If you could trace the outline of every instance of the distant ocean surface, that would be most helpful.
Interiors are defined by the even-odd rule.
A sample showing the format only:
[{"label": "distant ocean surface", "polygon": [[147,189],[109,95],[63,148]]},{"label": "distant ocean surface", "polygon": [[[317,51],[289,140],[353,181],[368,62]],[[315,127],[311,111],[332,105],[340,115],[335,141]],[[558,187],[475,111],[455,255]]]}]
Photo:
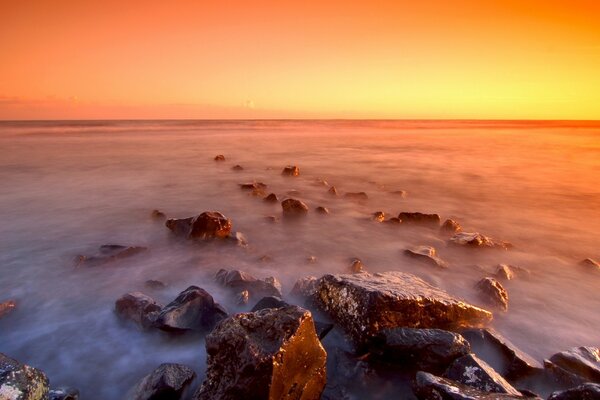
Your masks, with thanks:
[{"label": "distant ocean surface", "polygon": [[[219,268],[238,268],[258,277],[276,276],[282,283],[286,295],[300,276],[348,272],[349,258],[360,257],[369,272],[407,271],[483,307],[473,285],[501,262],[530,269],[532,278],[507,282],[510,301],[508,313],[496,312],[493,327],[539,360],[572,346],[599,345],[600,275],[577,265],[584,258],[600,259],[600,122],[537,121],[184,121],[74,121],[0,122],[0,302],[15,298],[18,308],[0,321],[0,352],[47,372],[53,386],[79,387],[82,399],[120,399],[142,377],[163,362],[178,362],[193,366],[202,382],[206,356],[202,337],[170,337],[159,332],[143,332],[116,319],[113,302],[127,292],[143,290],[165,304],[190,285],[202,286],[231,313],[249,310],[254,303],[241,307],[213,281]],[[149,216],[157,208],[170,217],[186,217],[217,209],[233,220],[234,230],[244,232],[250,247],[205,246],[175,241],[163,224]],[[457,220],[465,229],[513,243],[510,251],[477,251],[449,247],[436,230],[375,223],[369,217],[378,210],[395,217],[402,211],[419,211]],[[305,221],[299,224],[269,223],[265,216],[281,216],[281,205],[270,204],[239,189],[238,183],[261,181],[282,199],[291,191],[312,209]],[[146,245],[150,251],[105,267],[74,268],[74,256],[93,253],[102,244]],[[450,268],[440,271],[403,255],[404,248],[418,245],[433,245]],[[369,200],[357,202],[328,194],[329,185],[341,193],[366,191]],[[402,388],[382,387],[382,393],[361,395],[363,399],[398,395]],[[157,279],[169,284],[164,291],[151,291],[143,286],[147,279]],[[281,177],[282,167],[296,164],[302,173],[296,178]],[[332,212],[327,217],[312,212],[316,206],[325,206]],[[326,348],[341,336],[331,335],[324,340]],[[216,154],[225,154],[226,162],[215,163]],[[266,254],[273,262],[259,261]],[[238,163],[244,171],[231,170]],[[317,263],[305,262],[312,255]]]}]

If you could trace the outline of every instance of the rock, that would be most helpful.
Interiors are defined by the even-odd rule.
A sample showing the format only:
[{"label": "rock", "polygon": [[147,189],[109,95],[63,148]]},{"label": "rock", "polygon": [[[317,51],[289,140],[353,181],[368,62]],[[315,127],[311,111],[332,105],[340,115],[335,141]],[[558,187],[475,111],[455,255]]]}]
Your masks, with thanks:
[{"label": "rock", "polygon": [[505,311],[507,311],[508,307],[508,294],[506,290],[495,278],[489,277],[485,277],[479,281],[476,285],[476,287],[479,291],[482,299],[486,302],[491,305],[496,306]]},{"label": "rock", "polygon": [[239,184],[240,188],[243,190],[254,191],[259,190],[263,190],[267,188],[267,185],[261,182],[251,182],[249,183],[245,183]]},{"label": "rock", "polygon": [[526,278],[530,278],[530,271],[524,268],[516,266],[505,264],[498,264],[496,272],[496,277],[499,279],[508,280],[512,280],[518,277]]},{"label": "rock", "polygon": [[270,263],[274,261],[272,257],[268,255],[262,255],[258,260],[259,262],[266,263]]},{"label": "rock", "polygon": [[466,327],[478,327],[491,321],[492,315],[489,311],[476,307],[450,295],[444,291],[429,284],[414,275],[400,272],[388,272],[373,274],[367,273],[355,274],[325,275],[318,281],[315,299],[318,307],[329,314],[333,321],[342,327],[356,345],[363,345],[382,329],[401,327],[451,329]]},{"label": "rock", "polygon": [[460,334],[438,329],[395,328],[381,330],[370,343],[371,354],[387,361],[413,365],[423,370],[431,372],[442,372],[456,359],[470,353],[470,345]]},{"label": "rock", "polygon": [[320,340],[322,341],[327,334],[334,328],[334,324],[326,323],[318,321],[314,321],[315,327],[316,332],[319,339]]},{"label": "rock", "polygon": [[309,264],[314,264],[318,262],[316,261],[318,261],[316,256],[309,256],[308,258],[307,256],[306,262]]},{"label": "rock", "polygon": [[333,186],[329,188],[328,192],[330,195],[337,196],[338,194],[337,189]]},{"label": "rock", "polygon": [[5,400],[38,400],[47,399],[49,390],[48,383],[48,379],[42,371],[27,365],[22,364],[15,360],[1,353],[0,354],[0,399]]},{"label": "rock", "polygon": [[88,256],[84,255],[78,255],[75,259],[75,267],[84,266],[95,266],[102,265],[114,262],[137,255],[147,250],[147,247],[137,246],[128,246],[109,244],[111,245],[103,245],[99,247],[99,250],[96,254]]},{"label": "rock", "polygon": [[236,295],[236,304],[242,306],[240,305],[244,305],[248,304],[250,295],[248,290],[243,290]]},{"label": "rock", "polygon": [[13,311],[16,307],[16,301],[12,300],[10,300],[0,303],[0,318],[3,317]]},{"label": "rock", "polygon": [[276,223],[278,222],[278,218],[275,216],[265,216],[264,218],[266,222],[272,223]]},{"label": "rock", "polygon": [[256,305],[252,308],[252,312],[268,308],[279,308],[289,306],[289,304],[284,301],[279,297],[273,296],[266,296],[259,300]]},{"label": "rock", "polygon": [[291,198],[287,198],[281,202],[284,217],[293,217],[302,216],[307,214],[309,209],[302,201],[295,199]]},{"label": "rock", "polygon": [[478,390],[466,385],[444,378],[439,377],[423,371],[417,372],[414,387],[414,391],[418,399],[423,400],[502,400],[517,399],[521,400],[530,399],[537,399],[542,400],[538,397],[528,397],[524,396],[498,393],[488,393]]},{"label": "rock", "polygon": [[595,260],[591,258],[587,258],[583,260],[580,263],[581,266],[591,269],[591,270],[600,271],[600,263],[599,263]]},{"label": "rock", "polygon": [[446,219],[440,228],[441,232],[448,233],[456,233],[462,231],[462,227],[459,223],[452,219]]},{"label": "rock", "polygon": [[246,247],[248,246],[248,242],[245,236],[242,232],[232,232],[225,238],[228,243],[241,247]]},{"label": "rock", "polygon": [[294,177],[299,176],[300,172],[299,173],[299,168],[296,166],[292,166],[291,165],[284,167],[284,169],[282,171],[282,175],[287,176],[292,176]]},{"label": "rock", "polygon": [[409,223],[409,224],[432,225],[439,226],[441,221],[440,215],[436,214],[429,214],[418,212],[402,212],[397,216],[403,224]]},{"label": "rock", "polygon": [[369,198],[368,197],[367,193],[363,192],[348,192],[344,194],[344,197],[353,200],[366,200]]},{"label": "rock", "polygon": [[243,399],[298,399],[315,400],[319,399],[326,382],[326,353],[317,337],[310,312],[294,305],[276,309],[265,309],[251,313],[243,313],[237,314],[221,322],[206,338],[206,348],[208,356],[206,379],[194,397],[196,400]]},{"label": "rock", "polygon": [[473,354],[467,354],[455,360],[448,368],[444,374],[444,377],[464,384],[486,392],[504,393],[517,396],[522,394],[511,385],[489,365]]},{"label": "rock", "polygon": [[214,158],[215,161],[225,161],[225,156],[221,154],[217,155]]},{"label": "rock", "polygon": [[357,258],[355,258],[351,260],[350,268],[350,272],[355,274],[365,272],[365,267],[361,260]]},{"label": "rock", "polygon": [[312,276],[309,276],[298,279],[294,285],[290,293],[290,296],[293,296],[307,300],[311,298],[316,294],[318,283],[318,278]]},{"label": "rock", "polygon": [[158,220],[162,220],[166,219],[166,214],[162,212],[159,210],[156,209],[152,211],[151,216],[154,219]]},{"label": "rock", "polygon": [[279,200],[275,193],[270,193],[269,195],[264,198],[265,203],[266,202],[273,203],[278,203],[279,201]]},{"label": "rock", "polygon": [[232,170],[237,171],[241,171],[245,169],[240,165],[239,164],[234,166],[233,165]]},{"label": "rock", "polygon": [[552,393],[548,400],[596,400],[600,399],[600,385],[595,383],[586,383],[576,387],[563,391],[559,391]]},{"label": "rock", "polygon": [[516,379],[528,376],[541,371],[543,368],[542,364],[529,355],[523,352],[507,339],[498,332],[490,328],[483,329],[467,329],[460,332],[469,342],[474,353],[484,360],[503,376],[508,379]]},{"label": "rock", "polygon": [[291,189],[293,190],[288,190],[286,193],[287,195],[292,196],[300,196],[301,194],[301,192],[295,189]]},{"label": "rock", "polygon": [[254,299],[266,296],[274,296],[281,297],[280,289],[276,288],[275,281],[260,280],[249,274],[239,270],[230,270],[220,269],[216,275],[216,282],[223,286],[231,289],[238,293],[244,290],[248,290],[250,298]]},{"label": "rock", "polygon": [[226,238],[230,235],[232,227],[231,220],[225,217],[222,213],[214,211],[208,211],[196,216],[183,219],[170,219],[166,221],[165,225],[178,236],[182,236],[188,239],[201,239]]},{"label": "rock", "polygon": [[272,285],[274,287],[281,293],[282,291],[282,285],[280,281],[276,278],[271,276],[264,279],[265,282]]},{"label": "rock", "polygon": [[373,221],[380,222],[384,222],[385,218],[385,213],[381,211],[376,211],[378,212],[373,213],[371,218]]},{"label": "rock", "polygon": [[447,263],[437,256],[436,248],[429,246],[418,246],[404,250],[404,254],[415,259],[433,266],[441,268],[446,268],[448,267]]},{"label": "rock", "polygon": [[115,311],[120,318],[131,320],[143,328],[146,329],[152,326],[159,313],[162,309],[162,305],[158,304],[154,299],[140,292],[132,292],[124,295],[115,302]]},{"label": "rock", "polygon": [[395,190],[397,191],[392,191],[391,193],[398,196],[402,198],[405,198],[407,196],[407,192],[404,190]]},{"label": "rock", "polygon": [[329,187],[329,184],[325,179],[321,178],[316,178],[314,182],[314,184],[320,186],[324,186]]},{"label": "rock", "polygon": [[169,331],[182,331],[191,330],[206,333],[213,329],[216,323],[227,317],[227,313],[223,307],[214,301],[213,297],[203,289],[196,286],[190,286],[178,295],[176,299],[164,307],[157,317],[154,326],[162,330]]},{"label": "rock", "polygon": [[324,399],[338,400],[345,399],[362,398],[349,395],[348,391],[354,392],[358,389],[373,391],[374,378],[376,378],[376,373],[369,363],[338,347],[334,347],[328,354],[328,370],[332,381],[328,381],[324,394]]},{"label": "rock", "polygon": [[197,374],[190,368],[184,365],[180,364],[163,363],[157,368],[138,382],[133,391],[132,400],[176,400],[181,398],[184,390],[193,380]]},{"label": "rock", "polygon": [[459,232],[450,238],[449,243],[453,245],[477,248],[494,248],[507,250],[513,246],[510,243],[493,239],[478,233]]},{"label": "rock", "polygon": [[49,400],[79,400],[79,390],[74,388],[57,388],[55,389],[51,389],[48,394],[49,396]]},{"label": "rock", "polygon": [[330,214],[330,210],[325,207],[320,206],[315,208],[315,211],[320,214],[326,215]]},{"label": "rock", "polygon": [[385,223],[396,224],[400,224],[401,222],[402,221],[398,218],[396,217],[392,217],[384,221]]},{"label": "rock", "polygon": [[600,349],[595,347],[576,347],[553,355],[549,360],[545,360],[545,367],[553,371],[555,375],[562,375],[570,379],[573,383],[577,384],[587,382],[591,382],[600,383]]},{"label": "rock", "polygon": [[164,282],[157,280],[147,280],[146,282],[145,280],[144,286],[150,289],[156,289],[154,290],[163,289],[167,287],[167,286]]}]

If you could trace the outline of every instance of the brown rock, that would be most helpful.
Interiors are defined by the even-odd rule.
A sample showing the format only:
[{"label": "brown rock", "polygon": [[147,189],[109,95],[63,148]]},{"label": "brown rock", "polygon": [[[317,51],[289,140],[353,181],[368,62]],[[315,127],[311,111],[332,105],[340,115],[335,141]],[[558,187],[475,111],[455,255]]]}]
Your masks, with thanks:
[{"label": "brown rock", "polygon": [[47,377],[42,371],[27,365],[22,364],[15,360],[1,353],[0,354],[0,400],[44,400],[48,399],[49,389],[49,382]]},{"label": "brown rock", "polygon": [[300,172],[298,167],[290,165],[283,168],[282,175],[287,176],[292,176],[294,177],[299,176]]},{"label": "brown rock", "polygon": [[313,276],[309,276],[298,279],[294,285],[289,295],[305,299],[309,299],[313,297],[316,293],[318,282],[318,278]]},{"label": "brown rock", "polygon": [[277,196],[275,193],[270,193],[269,195],[264,198],[265,203],[266,202],[273,203],[278,203],[279,201],[278,197]]},{"label": "brown rock", "polygon": [[166,219],[166,217],[165,213],[164,213],[159,210],[156,209],[152,211],[151,216],[154,219],[158,220],[162,220]]},{"label": "brown rock", "polygon": [[248,182],[250,183],[245,183],[239,184],[239,185],[242,190],[254,191],[263,190],[267,188],[267,185],[261,182]]},{"label": "brown rock", "polygon": [[226,238],[230,235],[232,226],[231,220],[225,217],[222,213],[214,211],[207,211],[197,216],[184,219],[170,219],[166,221],[166,226],[177,235],[182,236],[188,239],[201,239]]},{"label": "brown rock", "polygon": [[490,366],[473,354],[467,354],[455,360],[444,373],[444,377],[452,380],[475,388],[485,392],[505,393],[516,396],[522,395]]},{"label": "brown rock", "polygon": [[320,214],[327,215],[330,213],[328,209],[325,207],[320,206],[315,208],[315,211]]},{"label": "brown rock", "polygon": [[556,372],[560,372],[564,376],[571,378],[571,384],[580,384],[586,382],[591,382],[600,383],[600,349],[596,347],[577,347],[553,355],[549,360],[545,360],[545,367]]},{"label": "brown rock", "polygon": [[504,264],[498,264],[496,272],[496,277],[499,279],[508,280],[512,280],[519,277],[526,278],[530,278],[530,271],[524,268],[512,265]]},{"label": "brown rock", "polygon": [[580,263],[581,266],[591,269],[591,270],[600,271],[600,263],[599,263],[595,260],[591,258],[587,258],[583,260]]},{"label": "brown rock", "polygon": [[337,190],[333,185],[328,191],[329,194],[335,196],[339,195],[338,194]]},{"label": "brown rock", "polygon": [[353,200],[358,200],[360,201],[369,199],[368,198],[368,196],[366,192],[348,192],[344,194],[344,197]]},{"label": "brown rock", "polygon": [[392,217],[384,221],[385,223],[394,224],[400,224],[401,222],[402,221],[398,218],[396,217]]},{"label": "brown rock", "polygon": [[447,233],[451,233],[453,234],[462,231],[462,227],[459,223],[452,219],[446,219],[442,225],[440,229],[442,232]]},{"label": "brown rock", "polygon": [[384,222],[385,218],[385,213],[381,211],[378,211],[374,213],[373,212],[371,220],[378,222]]},{"label": "brown rock", "polygon": [[217,155],[214,158],[215,161],[225,161],[225,156],[221,154]]},{"label": "brown rock", "polygon": [[144,329],[146,329],[152,326],[162,308],[162,305],[158,304],[154,299],[140,292],[132,292],[124,295],[115,302],[115,311],[121,318],[130,320],[134,322]]},{"label": "brown rock", "polygon": [[469,247],[476,248],[487,248],[508,249],[513,246],[510,243],[496,240],[475,232],[475,233],[460,232],[451,237],[449,243],[453,245]]},{"label": "brown rock", "polygon": [[99,247],[99,251],[93,255],[78,255],[75,259],[75,267],[84,266],[97,266],[115,262],[141,253],[147,250],[147,247],[137,246],[128,246],[109,244],[111,245],[103,245]]},{"label": "brown rock", "polygon": [[485,277],[478,282],[476,286],[480,293],[483,300],[490,304],[498,307],[505,311],[508,309],[508,294],[506,290],[495,278],[489,277]]},{"label": "brown rock", "polygon": [[408,249],[404,250],[404,254],[410,257],[433,266],[441,268],[446,268],[448,267],[447,263],[437,256],[437,253],[435,248],[431,246],[418,246]]},{"label": "brown rock", "polygon": [[282,297],[280,289],[277,286],[278,282],[274,278],[262,280],[260,280],[249,274],[243,271],[237,270],[228,270],[222,269],[217,272],[215,279],[216,279],[217,283],[238,293],[244,290],[247,290],[251,299],[261,298],[267,296],[273,296]]},{"label": "brown rock", "polygon": [[411,223],[409,224],[432,225],[439,226],[441,220],[439,214],[429,214],[418,212],[401,212],[398,217],[403,224]]},{"label": "brown rock", "polygon": [[236,165],[232,167],[232,170],[237,171],[241,171],[245,169],[240,165]]},{"label": "brown rock", "polygon": [[7,315],[14,310],[16,306],[16,302],[13,300],[9,300],[4,302],[0,303],[0,318],[6,315]]},{"label": "brown rock", "polygon": [[357,258],[355,258],[351,260],[350,268],[350,272],[355,274],[365,272],[365,267],[361,260]]},{"label": "brown rock", "polygon": [[150,289],[163,289],[167,287],[167,286],[164,282],[157,280],[147,280],[146,282],[145,280],[144,286]]},{"label": "brown rock", "polygon": [[295,217],[302,216],[307,214],[309,209],[306,204],[299,200],[290,198],[283,200],[281,204],[283,211],[283,215],[286,217]]}]

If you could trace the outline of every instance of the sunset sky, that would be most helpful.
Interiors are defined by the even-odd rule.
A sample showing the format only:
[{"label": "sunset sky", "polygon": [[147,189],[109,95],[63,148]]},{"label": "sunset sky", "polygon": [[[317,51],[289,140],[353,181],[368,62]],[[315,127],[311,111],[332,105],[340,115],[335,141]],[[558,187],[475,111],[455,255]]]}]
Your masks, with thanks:
[{"label": "sunset sky", "polygon": [[126,1],[0,0],[0,119],[215,118],[445,118],[540,119],[600,119],[600,1],[569,0],[329,1]]}]

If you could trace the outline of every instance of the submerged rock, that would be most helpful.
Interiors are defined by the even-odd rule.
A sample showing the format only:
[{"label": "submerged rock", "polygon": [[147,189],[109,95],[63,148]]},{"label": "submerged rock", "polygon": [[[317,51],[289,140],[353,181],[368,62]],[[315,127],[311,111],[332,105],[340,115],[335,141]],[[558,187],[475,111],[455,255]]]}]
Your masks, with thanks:
[{"label": "submerged rock", "polygon": [[275,193],[271,193],[263,199],[265,200],[263,201],[270,203],[277,203],[280,201]]},{"label": "submerged rock", "polygon": [[416,259],[420,261],[436,267],[443,268],[447,268],[448,266],[446,262],[437,256],[437,253],[435,248],[431,246],[418,246],[404,250],[404,254],[408,256]]},{"label": "submerged rock", "polygon": [[548,400],[596,400],[600,399],[600,384],[594,383],[586,383],[581,385],[567,390],[559,391],[552,393]]},{"label": "submerged rock", "polygon": [[526,278],[530,278],[530,271],[524,268],[512,265],[504,264],[498,264],[496,271],[496,277],[500,279],[507,280],[512,280],[519,277]]},{"label": "submerged rock", "polygon": [[456,234],[450,238],[449,243],[453,245],[477,248],[494,248],[507,250],[513,246],[510,243],[493,239],[478,233],[461,232]]},{"label": "submerged rock", "polygon": [[191,286],[179,294],[175,300],[165,306],[158,315],[153,325],[161,330],[170,331],[183,331],[190,330],[202,332],[207,332],[211,331],[217,322],[227,317],[227,313],[223,307],[214,301],[213,297],[203,289],[196,286]]},{"label": "submerged rock", "polygon": [[48,400],[79,400],[79,390],[74,388],[57,388],[55,389],[51,389],[48,394]]},{"label": "submerged rock", "polygon": [[225,161],[225,156],[221,154],[217,155],[214,158],[215,161]]},{"label": "submerged rock", "polygon": [[16,308],[16,301],[13,300],[9,300],[4,302],[0,303],[0,318],[4,316],[9,314],[11,312]]},{"label": "submerged rock", "polygon": [[467,354],[455,360],[445,372],[444,377],[475,388],[485,392],[505,393],[512,395],[519,396],[522,394],[517,390],[500,375],[490,366],[473,354]]},{"label": "submerged rock", "polygon": [[367,200],[368,198],[368,196],[366,192],[348,192],[344,194],[344,197],[349,199],[356,200]]},{"label": "submerged rock", "polygon": [[315,208],[315,211],[320,214],[326,215],[330,214],[330,210],[325,207],[321,206]]},{"label": "submerged rock", "polygon": [[462,231],[462,227],[459,223],[452,219],[446,219],[442,225],[440,229],[441,232],[446,233],[456,233]]},{"label": "submerged rock", "polygon": [[425,328],[454,329],[464,327],[477,327],[490,322],[493,316],[490,312],[467,303],[450,295],[444,291],[429,284],[414,275],[400,272],[388,272],[375,274],[365,273],[357,274],[325,275],[318,282],[315,298],[318,307],[329,314],[333,321],[341,326],[356,345],[363,345],[381,330],[388,328],[404,327]]},{"label": "submerged rock", "polygon": [[485,277],[479,281],[476,285],[476,287],[479,291],[482,299],[488,303],[488,304],[496,306],[500,308],[505,311],[508,309],[508,294],[506,290],[495,278],[489,277]]},{"label": "submerged rock", "polygon": [[436,214],[429,214],[418,212],[402,212],[397,216],[403,224],[409,224],[432,225],[439,226],[441,221],[440,215]]},{"label": "submerged rock", "polygon": [[163,282],[158,280],[154,280],[153,279],[149,280],[146,280],[144,284],[144,286],[150,289],[156,289],[154,290],[163,289],[167,287],[167,286],[168,285]]},{"label": "submerged rock", "polygon": [[326,382],[326,353],[317,337],[310,312],[294,305],[275,309],[265,309],[251,313],[243,313],[237,314],[221,322],[206,338],[206,348],[208,356],[206,379],[194,397],[195,400],[244,399],[276,399],[315,400],[319,399]]},{"label": "submerged rock", "polygon": [[234,166],[233,165],[232,170],[237,171],[241,171],[245,169],[240,165],[238,164]]},{"label": "submerged rock", "polygon": [[158,304],[154,299],[140,292],[132,292],[124,295],[115,302],[115,310],[119,317],[133,321],[141,327],[146,329],[152,326],[162,308],[162,305]]},{"label": "submerged rock", "polygon": [[306,204],[299,200],[291,198],[287,198],[281,202],[281,204],[283,211],[283,217],[292,217],[303,216],[307,214],[309,210]]},{"label": "submerged rock", "polygon": [[600,271],[600,263],[599,263],[595,260],[591,258],[587,258],[583,260],[580,263],[581,266],[591,269],[591,270]]},{"label": "submerged rock", "polygon": [[331,195],[336,196],[338,195],[337,188],[336,190],[335,186],[333,186],[329,188],[328,193]]},{"label": "submerged rock", "polygon": [[215,276],[217,283],[238,293],[244,290],[248,290],[250,298],[254,299],[269,296],[274,296],[281,297],[281,290],[275,285],[276,281],[268,278],[264,280],[260,280],[245,272],[238,270],[230,270],[220,269]]},{"label": "submerged rock", "polygon": [[208,211],[196,216],[183,219],[170,219],[166,221],[165,225],[174,233],[179,236],[182,236],[188,239],[201,239],[226,238],[230,235],[232,226],[231,220],[225,217],[222,213],[214,211]]},{"label": "submerged rock", "polygon": [[595,347],[576,347],[553,355],[549,360],[545,360],[544,365],[556,377],[560,380],[572,385],[587,382],[591,382],[600,383],[600,349]]},{"label": "submerged rock", "polygon": [[284,168],[282,171],[282,175],[287,176],[299,176],[300,172],[298,167],[290,165],[285,167]]},{"label": "submerged rock", "polygon": [[166,214],[162,212],[159,210],[156,209],[152,211],[151,216],[154,219],[158,220],[162,220],[166,219]]},{"label": "submerged rock", "polygon": [[190,368],[181,364],[164,363],[157,368],[138,382],[133,390],[132,400],[177,400],[181,398],[184,390],[193,380],[197,374]]},{"label": "submerged rock", "polygon": [[78,255],[75,259],[75,267],[84,266],[95,266],[107,264],[131,257],[146,251],[147,247],[137,246],[128,246],[111,244],[109,245],[104,245],[100,246],[98,251],[96,254],[88,256],[84,255]]},{"label": "submerged rock", "polygon": [[245,183],[239,184],[240,188],[243,190],[254,191],[259,190],[263,190],[267,188],[267,185],[261,182],[248,182],[250,183]]},{"label": "submerged rock", "polygon": [[48,386],[49,382],[47,377],[42,371],[27,365],[25,365],[1,353],[0,354],[0,399],[5,400],[44,400],[48,398],[49,387]]}]

